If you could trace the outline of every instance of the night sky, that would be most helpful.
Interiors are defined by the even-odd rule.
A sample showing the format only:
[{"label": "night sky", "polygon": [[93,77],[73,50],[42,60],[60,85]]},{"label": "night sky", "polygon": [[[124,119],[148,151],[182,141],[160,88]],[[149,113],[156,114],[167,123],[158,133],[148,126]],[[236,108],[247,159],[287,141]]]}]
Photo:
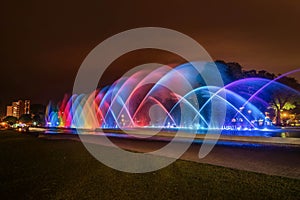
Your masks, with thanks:
[{"label": "night sky", "polygon": [[[0,104],[2,113],[7,104],[14,100],[21,99],[31,99],[33,103],[41,103],[45,104],[51,99],[56,101],[62,98],[65,93],[71,93],[76,73],[86,55],[97,45],[108,37],[131,28],[151,26],[171,28],[186,34],[197,40],[210,54],[213,59],[239,63],[246,69],[264,69],[277,74],[300,68],[300,1],[292,0],[263,1],[259,0],[243,1],[238,0],[230,1],[180,1],[176,0],[170,1],[102,1],[98,0],[72,1],[59,0],[45,1],[29,1],[2,1],[0,14],[1,28],[1,89]],[[128,69],[135,65],[150,61],[172,62],[174,57],[164,52],[137,52],[126,56],[113,64],[108,72],[104,84],[115,79]],[[300,73],[293,75],[300,81]]]}]

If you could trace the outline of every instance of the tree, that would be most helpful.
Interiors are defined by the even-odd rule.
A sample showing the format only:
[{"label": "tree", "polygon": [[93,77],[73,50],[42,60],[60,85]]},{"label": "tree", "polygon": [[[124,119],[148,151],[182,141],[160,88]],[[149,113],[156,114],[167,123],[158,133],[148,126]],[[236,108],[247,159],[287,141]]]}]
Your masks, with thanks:
[{"label": "tree", "polygon": [[12,125],[16,123],[17,122],[17,118],[12,116],[8,116],[6,117],[2,120],[10,125]]},{"label": "tree", "polygon": [[258,70],[257,76],[261,78],[264,78],[272,80],[276,77],[275,74],[271,73],[268,72],[264,70],[260,70],[259,72]]},{"label": "tree", "polygon": [[31,115],[29,114],[25,114],[21,115],[21,117],[19,119],[20,122],[24,123],[28,123],[32,122]]},{"label": "tree", "polygon": [[44,122],[43,118],[39,115],[35,115],[33,118],[33,122],[36,123],[33,125],[43,125],[44,123]]},{"label": "tree", "polygon": [[236,78],[233,78],[231,73],[232,73],[230,68],[229,67],[224,61],[218,60],[216,61],[215,62],[215,63],[219,72],[220,73],[224,83],[224,85],[226,85],[233,81]]},{"label": "tree", "polygon": [[[286,90],[280,89],[270,94],[270,103],[272,107],[276,110],[276,124],[279,125],[281,124],[281,112],[284,110],[291,110],[296,108],[297,107],[295,106],[300,104],[300,98],[299,94],[292,92],[287,92]],[[290,87],[296,90],[296,91],[300,91],[300,86],[296,79],[289,77],[284,77],[278,80],[278,82],[282,82],[281,83]]]},{"label": "tree", "polygon": [[233,62],[229,62],[230,63],[227,63],[228,68],[229,66],[229,72],[228,72],[232,80],[233,81],[238,80],[244,78],[244,74],[242,68],[242,67],[239,63]]},{"label": "tree", "polygon": [[45,106],[41,104],[32,104],[31,107],[31,114],[33,114],[33,120],[32,118],[34,125],[44,125],[45,121],[44,122],[45,116],[46,106]]},{"label": "tree", "polygon": [[258,75],[256,71],[257,70],[251,70],[247,71],[243,71],[244,77],[249,78],[258,77]]}]

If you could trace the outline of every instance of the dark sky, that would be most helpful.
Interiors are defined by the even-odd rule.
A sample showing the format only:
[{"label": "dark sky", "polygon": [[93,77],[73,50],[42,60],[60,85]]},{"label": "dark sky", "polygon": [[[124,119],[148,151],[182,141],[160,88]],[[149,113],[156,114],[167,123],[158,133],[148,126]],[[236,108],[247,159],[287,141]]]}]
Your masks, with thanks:
[{"label": "dark sky", "polygon": [[[296,0],[263,1],[259,0],[243,1],[238,0],[226,1],[180,1],[176,0],[170,1],[163,0],[155,1],[112,1],[88,0],[82,1],[66,0],[38,1],[30,0],[26,1],[2,1],[0,14],[1,28],[1,90],[0,103],[2,108],[11,101],[21,98],[31,99],[35,103],[47,103],[49,99],[59,100],[65,92],[71,92],[74,79],[78,69],[85,56],[98,44],[108,37],[125,30],[138,27],[153,26],[170,28],[184,33],[194,38],[209,52],[213,59],[238,62],[247,69],[263,69],[276,73],[283,73],[293,69],[300,68],[300,29],[299,25],[300,13],[300,2]],[[300,80],[300,74],[293,75]],[[118,75],[113,74],[112,80]],[[132,55],[130,60],[135,59]]]}]

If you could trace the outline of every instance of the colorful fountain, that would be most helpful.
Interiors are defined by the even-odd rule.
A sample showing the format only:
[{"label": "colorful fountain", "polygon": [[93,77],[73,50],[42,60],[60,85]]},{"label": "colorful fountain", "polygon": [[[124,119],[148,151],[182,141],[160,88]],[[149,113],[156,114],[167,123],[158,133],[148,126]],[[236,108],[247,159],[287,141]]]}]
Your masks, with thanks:
[{"label": "colorful fountain", "polygon": [[[292,95],[300,97],[299,92],[280,83],[274,80],[259,78],[247,78],[232,82],[221,88],[211,85],[206,85],[201,76],[190,64],[183,64],[173,69],[163,66],[152,71],[142,70],[134,73],[127,77],[123,77],[110,86],[96,90],[90,94],[81,94],[69,96],[66,95],[61,102],[57,105],[51,103],[47,106],[46,117],[47,126],[52,127],[57,127],[91,129],[101,128],[106,129],[158,128],[161,129],[186,129],[198,131],[210,129],[237,130],[247,130],[272,128],[273,126],[270,115],[267,111],[270,104],[269,94],[273,94],[280,90],[284,90]],[[222,124],[211,121],[211,108],[212,100],[224,105],[218,112],[225,114],[225,119]],[[177,92],[182,88],[188,93]]]}]

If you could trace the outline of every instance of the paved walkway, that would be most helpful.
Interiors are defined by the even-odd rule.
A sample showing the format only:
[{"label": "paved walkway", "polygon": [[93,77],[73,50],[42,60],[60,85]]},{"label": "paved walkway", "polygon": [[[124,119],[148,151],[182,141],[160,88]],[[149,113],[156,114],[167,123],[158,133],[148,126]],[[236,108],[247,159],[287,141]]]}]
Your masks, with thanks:
[{"label": "paved walkway", "polygon": [[[227,145],[216,145],[210,153],[204,159],[199,159],[198,155],[202,139],[198,138],[183,155],[180,159],[215,165],[231,168],[273,175],[300,179],[300,146],[297,144],[289,145],[279,142],[275,145],[270,143],[263,142],[261,143],[257,142],[257,145],[251,145],[234,141],[229,143],[229,138],[227,138]],[[111,136],[110,139],[115,144],[124,149],[140,152],[148,152],[156,150],[164,146],[169,142],[164,139],[166,138],[153,137],[150,139],[136,139],[125,137],[123,138]],[[63,135],[53,134],[55,135],[47,134],[40,134],[40,137],[50,139],[71,139],[79,141],[81,139],[76,135]],[[106,142],[101,140],[102,136],[89,135],[87,136],[92,144],[97,137],[97,143],[102,145],[107,146]]]}]

